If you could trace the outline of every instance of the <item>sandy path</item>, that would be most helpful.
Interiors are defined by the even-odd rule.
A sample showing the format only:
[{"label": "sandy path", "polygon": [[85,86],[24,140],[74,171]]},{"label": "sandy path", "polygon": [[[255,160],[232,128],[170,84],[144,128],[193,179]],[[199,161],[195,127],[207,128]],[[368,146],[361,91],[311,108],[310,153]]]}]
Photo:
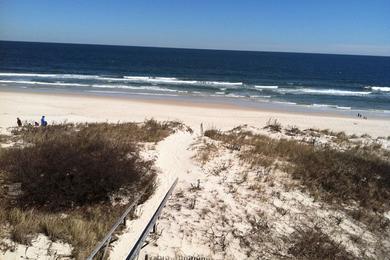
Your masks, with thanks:
[{"label": "sandy path", "polygon": [[176,177],[179,177],[178,187],[182,181],[188,181],[194,178],[196,179],[198,174],[190,174],[190,169],[194,169],[191,159],[193,152],[188,149],[194,139],[194,136],[186,132],[179,131],[159,143],[156,147],[156,160],[155,164],[159,171],[158,181],[157,179],[158,186],[152,197],[137,209],[139,218],[127,222],[127,226],[125,231],[113,245],[110,254],[110,259],[125,259],[131,249],[156,210],[162,199],[174,181]]}]

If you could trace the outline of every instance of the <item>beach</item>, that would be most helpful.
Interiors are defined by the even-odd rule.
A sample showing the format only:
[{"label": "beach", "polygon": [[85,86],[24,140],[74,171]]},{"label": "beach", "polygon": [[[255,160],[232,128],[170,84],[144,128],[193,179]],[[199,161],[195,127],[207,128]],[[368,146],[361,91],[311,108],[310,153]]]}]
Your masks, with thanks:
[{"label": "beach", "polygon": [[390,64],[389,3],[383,0],[378,3],[330,1],[309,4],[299,1],[252,1],[247,3],[208,1],[155,1],[103,1],[91,4],[86,1],[21,1],[3,0],[0,7],[0,260],[112,259],[179,260],[302,259],[390,259]]},{"label": "beach", "polygon": [[138,99],[72,94],[58,94],[0,91],[0,126],[4,132],[7,127],[16,126],[16,117],[32,122],[39,121],[41,116],[45,115],[49,123],[60,122],[113,122],[142,121],[146,118],[153,118],[157,120],[178,120],[189,126],[198,132],[202,123],[204,130],[212,128],[225,130],[245,124],[255,127],[263,127],[270,118],[277,119],[283,126],[295,126],[305,129],[309,128],[328,129],[335,131],[344,131],[349,134],[363,135],[368,134],[374,137],[387,136],[390,132],[390,120],[382,119],[370,119],[366,120],[356,117],[324,112],[318,113],[292,113],[288,111],[283,112],[272,110],[260,110],[225,104],[192,103],[186,100],[180,101],[174,100]]},{"label": "beach", "polygon": [[[381,238],[373,230],[373,234],[342,210],[335,208],[326,203],[314,201],[311,195],[297,188],[288,188],[294,181],[276,168],[269,177],[264,168],[254,168],[241,160],[238,151],[207,137],[201,137],[201,128],[205,131],[227,131],[236,127],[237,131],[252,131],[277,140],[283,138],[294,138],[305,143],[314,138],[320,146],[330,144],[342,149],[338,132],[344,132],[348,137],[354,135],[362,143],[369,145],[381,139],[381,146],[385,149],[389,149],[388,135],[390,131],[390,121],[385,119],[365,119],[333,113],[300,113],[288,111],[262,110],[226,104],[199,103],[182,100],[148,99],[71,94],[40,93],[0,91],[0,125],[2,133],[9,133],[12,127],[16,127],[16,116],[26,123],[39,122],[40,116],[45,115],[49,125],[64,122],[143,122],[147,119],[154,119],[160,121],[180,121],[194,131],[177,131],[152,147],[143,151],[144,156],[155,161],[155,166],[158,173],[156,190],[153,195],[137,209],[137,218],[126,223],[126,227],[110,248],[110,259],[120,259],[125,258],[175,179],[179,179],[177,186],[162,214],[157,225],[157,233],[152,234],[148,239],[151,244],[141,251],[141,256],[148,255],[154,257],[182,257],[191,256],[215,259],[234,259],[255,258],[250,252],[264,252],[263,256],[272,257],[276,245],[285,245],[282,240],[273,240],[269,247],[262,248],[262,242],[252,242],[258,238],[250,236],[254,224],[251,218],[267,218],[267,227],[272,227],[272,232],[261,235],[268,239],[285,236],[289,238],[294,235],[294,228],[303,225],[322,224],[321,234],[326,234],[336,243],[342,243],[348,252],[358,256],[362,251],[350,237],[359,236],[363,231],[362,239],[366,256],[377,256],[381,251],[375,251]],[[4,259],[16,259],[23,255],[33,258],[45,256],[49,260],[54,256],[45,249],[52,242],[42,235],[33,241],[30,247],[18,244],[14,252],[8,251],[3,255]],[[68,244],[56,243],[55,254],[71,255],[71,248]],[[278,134],[263,128],[276,120],[285,129]],[[296,128],[307,132],[301,136],[293,137],[286,135],[287,128],[292,129]],[[254,245],[241,248],[246,236]],[[345,219],[339,227],[330,219],[341,218]],[[387,252],[389,244],[379,246],[380,250]],[[264,185],[259,183],[259,171],[264,178]],[[382,217],[389,218],[389,212],[385,212]],[[211,151],[206,147],[216,147]],[[206,151],[207,159],[202,158]],[[199,182],[200,188],[194,188]],[[215,207],[215,213],[209,210]],[[254,185],[262,186],[254,189]]]}]

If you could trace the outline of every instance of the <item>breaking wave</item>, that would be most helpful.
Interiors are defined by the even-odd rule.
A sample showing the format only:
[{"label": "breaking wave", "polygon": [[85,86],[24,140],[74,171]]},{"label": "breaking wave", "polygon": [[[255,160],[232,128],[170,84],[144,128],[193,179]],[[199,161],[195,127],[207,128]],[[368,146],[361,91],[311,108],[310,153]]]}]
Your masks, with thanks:
[{"label": "breaking wave", "polygon": [[337,96],[359,96],[368,95],[372,93],[368,91],[351,91],[347,90],[327,89],[318,89],[306,88],[302,88],[300,89],[279,89],[279,92],[283,93],[302,94],[332,95]]},{"label": "breaking wave", "polygon": [[74,83],[55,82],[49,82],[31,81],[23,81],[5,80],[0,80],[0,83],[6,83],[21,84],[38,85],[57,86],[64,86],[83,87],[87,87],[90,86],[86,84]]},{"label": "breaking wave", "polygon": [[255,85],[254,87],[258,89],[278,89],[278,86],[274,86],[260,85]]},{"label": "breaking wave", "polygon": [[371,91],[386,92],[390,92],[390,87],[386,87],[372,86],[368,86],[364,88],[369,89],[373,90]]},{"label": "breaking wave", "polygon": [[94,88],[103,88],[120,89],[139,90],[147,90],[154,91],[171,92],[180,92],[180,91],[172,89],[158,87],[152,86],[138,86],[120,85],[101,85],[95,84],[91,86]]},{"label": "breaking wave", "polygon": [[208,86],[206,85],[217,86],[240,86],[244,84],[241,82],[235,82],[213,81],[206,81],[188,80],[180,79],[173,77],[160,77],[138,76],[132,76],[114,77],[95,75],[69,74],[55,74],[33,73],[10,73],[4,72],[0,73],[0,77],[11,77],[22,78],[26,77],[33,78],[49,78],[68,79],[91,80],[106,81],[133,82],[140,83],[163,84],[170,84],[191,85]]}]

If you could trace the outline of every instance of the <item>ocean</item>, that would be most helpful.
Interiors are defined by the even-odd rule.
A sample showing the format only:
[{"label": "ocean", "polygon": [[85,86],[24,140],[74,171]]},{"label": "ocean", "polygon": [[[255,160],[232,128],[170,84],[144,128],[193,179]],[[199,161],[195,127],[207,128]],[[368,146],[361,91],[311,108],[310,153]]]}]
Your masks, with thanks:
[{"label": "ocean", "polygon": [[274,106],[285,105],[307,109],[343,111],[369,111],[390,118],[390,57],[320,54],[264,52],[209,50],[93,45],[48,43],[37,43],[0,41],[0,89],[8,89],[44,92],[71,92],[95,95],[143,96],[148,97],[188,99],[234,103],[251,106],[270,104]]}]

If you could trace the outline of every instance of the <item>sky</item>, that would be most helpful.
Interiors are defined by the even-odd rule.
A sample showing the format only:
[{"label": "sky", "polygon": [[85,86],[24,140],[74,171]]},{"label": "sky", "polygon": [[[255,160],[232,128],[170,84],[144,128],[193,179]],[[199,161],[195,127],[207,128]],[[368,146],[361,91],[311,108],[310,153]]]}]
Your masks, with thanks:
[{"label": "sky", "polygon": [[390,56],[390,0],[328,0],[324,1],[302,0],[183,0],[152,1],[148,0],[0,0],[0,40],[79,43],[167,47],[213,49],[302,52],[321,53],[354,54]]}]

